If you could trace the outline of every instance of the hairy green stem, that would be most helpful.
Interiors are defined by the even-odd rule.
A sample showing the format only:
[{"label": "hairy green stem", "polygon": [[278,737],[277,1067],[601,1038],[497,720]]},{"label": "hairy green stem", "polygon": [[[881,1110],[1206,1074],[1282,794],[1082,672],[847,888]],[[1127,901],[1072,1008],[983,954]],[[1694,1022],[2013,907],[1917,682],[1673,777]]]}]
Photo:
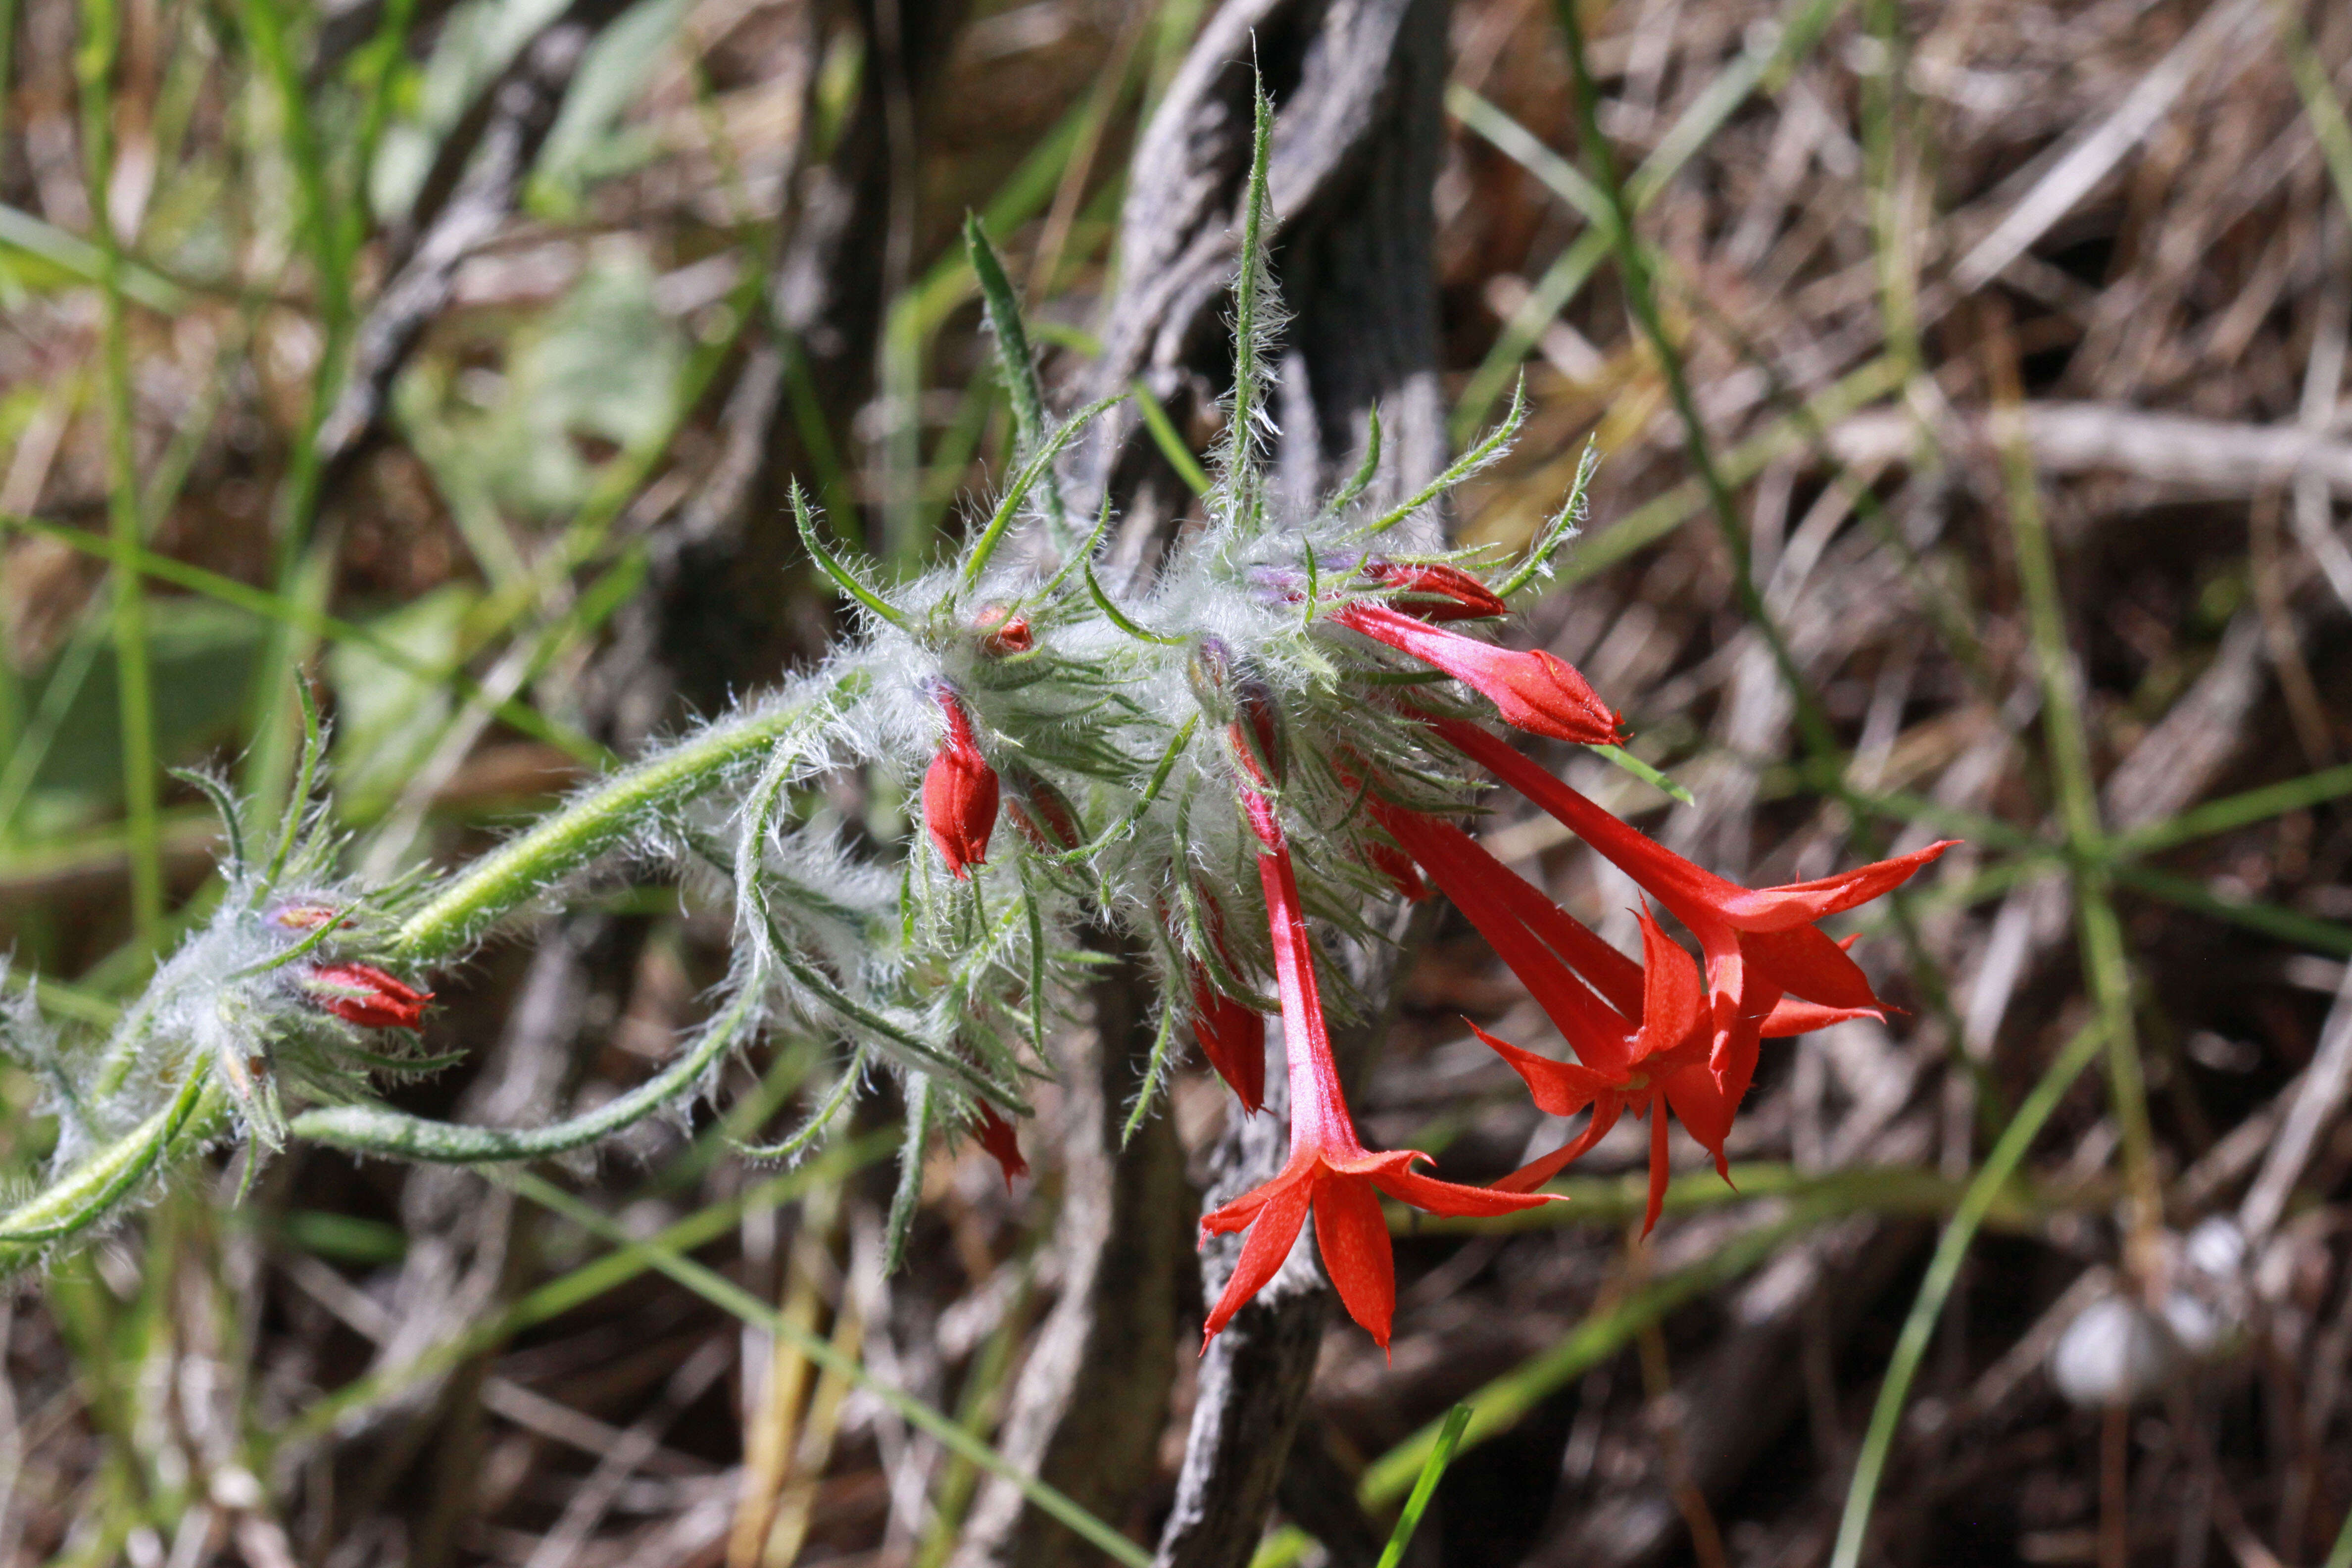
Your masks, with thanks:
[{"label": "hairy green stem", "polygon": [[226,1109],[226,1094],[201,1066],[194,1068],[173,1100],[63,1178],[0,1219],[0,1276],[35,1262],[46,1248],[100,1222],[157,1168],[216,1134]]},{"label": "hairy green stem", "polygon": [[796,700],[779,701],[709,730],[610,779],[565,808],[470,866],[398,927],[389,944],[394,955],[412,963],[429,963],[453,957],[476,942],[500,920],[526,905],[553,882],[645,828],[648,819],[704,792],[730,772],[763,752],[785,742],[863,683],[855,671],[836,685]]}]

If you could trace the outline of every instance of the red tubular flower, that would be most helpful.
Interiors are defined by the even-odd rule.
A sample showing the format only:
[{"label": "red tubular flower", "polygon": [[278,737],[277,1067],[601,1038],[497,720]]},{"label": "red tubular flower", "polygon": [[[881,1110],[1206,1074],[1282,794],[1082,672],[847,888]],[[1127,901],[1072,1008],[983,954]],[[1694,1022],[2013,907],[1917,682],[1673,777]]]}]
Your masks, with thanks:
[{"label": "red tubular flower", "polygon": [[361,963],[339,961],[307,964],[299,981],[311,1005],[346,1022],[370,1028],[404,1028],[421,1032],[423,1009],[433,998],[433,994],[417,990],[379,968]]},{"label": "red tubular flower", "polygon": [[1498,616],[1507,613],[1507,605],[1479,578],[1459,568],[1443,563],[1403,563],[1375,557],[1365,560],[1360,570],[1363,576],[1391,591],[1399,610],[1427,622],[1443,622]]},{"label": "red tubular flower", "polygon": [[1014,1177],[1028,1174],[1029,1168],[1019,1150],[1014,1129],[986,1101],[978,1104],[974,1136],[985,1152],[997,1163],[1010,1194]]},{"label": "red tubular flower", "polygon": [[1311,1207],[1325,1268],[1349,1314],[1385,1349],[1389,1341],[1395,1298],[1393,1258],[1377,1194],[1381,1193],[1433,1214],[1492,1215],[1534,1205],[1546,1198],[1443,1182],[1413,1173],[1412,1163],[1427,1157],[1411,1150],[1377,1153],[1363,1149],[1346,1108],[1319,1003],[1309,940],[1291,860],[1270,802],[1246,788],[1242,795],[1263,847],[1257,862],[1267,904],[1282,1004],[1291,1102],[1290,1156],[1275,1179],[1204,1215],[1202,1228],[1208,1234],[1248,1233],[1231,1280],[1206,1321],[1203,1347],[1282,1267]]},{"label": "red tubular flower", "polygon": [[1718,1173],[1728,1178],[1724,1146],[1737,1102],[1725,1094],[1705,1065],[1704,989],[1696,964],[1644,910],[1641,917],[1644,951],[1643,1006],[1640,1025],[1620,1037],[1617,1061],[1602,1066],[1563,1064],[1518,1049],[1471,1024],[1473,1030],[1518,1072],[1542,1110],[1564,1117],[1591,1107],[1592,1119],[1578,1139],[1496,1184],[1500,1191],[1532,1191],[1599,1142],[1625,1110],[1653,1118],[1649,1193],[1643,1229],[1645,1237],[1658,1219],[1669,1174],[1665,1109],[1669,1108],[1715,1159]]},{"label": "red tubular flower", "polygon": [[1836,1016],[1881,1016],[1881,1005],[1861,969],[1813,922],[1866,903],[1900,885],[1958,841],[1941,841],[1916,851],[1814,881],[1753,890],[1705,871],[1613,816],[1497,738],[1468,723],[1436,719],[1437,732],[1577,834],[1674,913],[1697,937],[1708,964],[1714,1037],[1709,1061],[1723,1089],[1737,1100],[1754,1072],[1756,1040],[1784,994],[1818,1005]]},{"label": "red tubular flower", "polygon": [[[1724,1143],[1747,1083],[1721,1084],[1705,1064],[1712,1031],[1695,963],[1643,912],[1646,968],[1626,958],[1498,861],[1457,826],[1418,814],[1375,805],[1379,818],[1489,941],[1559,1029],[1582,1065],[1561,1064],[1521,1051],[1470,1025],[1525,1078],[1544,1110],[1561,1116],[1591,1107],[1594,1119],[1576,1140],[1495,1184],[1503,1191],[1532,1191],[1596,1144],[1626,1110],[1653,1114],[1656,1091],[1725,1171]],[[1861,1015],[1857,1012],[1783,1000],[1755,1024],[1755,1036],[1780,1038]],[[1667,1171],[1661,1119],[1654,1131],[1651,1224],[1654,1224]]]},{"label": "red tubular flower", "polygon": [[945,717],[948,731],[924,777],[923,802],[927,829],[953,876],[960,879],[968,878],[967,866],[984,863],[999,807],[999,781],[980,750],[961,699],[942,681],[934,686],[934,695]]},{"label": "red tubular flower", "polygon": [[1493,701],[1503,719],[1516,727],[1565,741],[1589,744],[1616,744],[1624,739],[1622,716],[1607,707],[1577,670],[1543,649],[1514,651],[1436,627],[1386,605],[1360,601],[1337,610],[1332,618],[1339,624],[1413,657],[1480,691]]}]

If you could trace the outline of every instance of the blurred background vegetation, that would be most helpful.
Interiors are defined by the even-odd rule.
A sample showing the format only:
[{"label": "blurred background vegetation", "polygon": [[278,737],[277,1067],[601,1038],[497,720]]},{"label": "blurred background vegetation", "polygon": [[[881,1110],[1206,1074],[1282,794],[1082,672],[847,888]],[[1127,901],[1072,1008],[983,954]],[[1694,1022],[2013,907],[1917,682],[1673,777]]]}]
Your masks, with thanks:
[{"label": "blurred background vegetation", "polygon": [[[2352,6],[2310,0],[1615,0],[1579,9],[1597,102],[1581,114],[1562,19],[1539,0],[1247,0],[1273,35],[1328,41],[1411,11],[1393,48],[1443,77],[1428,214],[1435,417],[1462,448],[1527,384],[1526,434],[1456,501],[1457,538],[1517,545],[1560,502],[1588,440],[1604,455],[1590,526],[1527,634],[1582,667],[1690,805],[1581,754],[1546,760],[1668,843],[1730,876],[1782,883],[1946,835],[1969,841],[1864,931],[1859,950],[1905,1011],[1773,1051],[1734,1140],[1736,1191],[1693,1161],[1652,1244],[1633,1246],[1643,1135],[1623,1127],[1516,1226],[1398,1219],[1402,1300],[1393,1360],[1339,1328],[1259,1445],[1273,1455],[1237,1557],[1163,1549],[1161,1561],[1369,1563],[1454,1401],[1478,1412],[1412,1548],[1420,1563],[1473,1564],[2352,1563],[2352,404],[2343,387],[2352,300]],[[215,820],[169,767],[212,763],[268,809],[288,792],[303,670],[332,714],[335,815],[373,874],[465,858],[582,779],[821,647],[837,607],[805,572],[778,504],[797,478],[844,533],[903,569],[931,558],[1002,469],[1012,429],[957,230],[975,212],[1004,250],[1065,407],[1102,374],[1106,315],[1157,180],[1141,132],[1221,12],[1202,0],[0,0],[0,947],[60,1020],[103,1024],[211,897]],[[727,1152],[801,1098],[815,1064],[784,1049],[737,1065],[727,1121],[640,1128],[618,1154],[533,1173],[416,1171],[294,1148],[259,1171],[205,1166],[150,1214],[0,1304],[0,1561],[202,1564],[1144,1562],[1178,1501],[1186,1436],[1227,1394],[1192,1373],[1198,1284],[1181,1261],[1160,1390],[1107,1436],[1033,1398],[1073,1266],[1056,1240],[1103,1179],[1049,1102],[1014,1194],[974,1150],[935,1156],[912,1269],[878,1271],[887,1131],[780,1174]],[[463,1058],[402,1103],[485,1121],[593,1105],[648,1074],[724,968],[724,910],[619,868],[440,984],[431,1047]],[[1559,1141],[1460,1017],[1536,1045],[1545,1025],[1467,928],[1440,922],[1360,1099],[1369,1135],[1486,1180]],[[1544,819],[1496,816],[1486,843],[1629,948],[1631,888]],[[30,1074],[0,1065],[0,1168],[22,1191],[49,1149]],[[1005,1456],[1101,1515],[1124,1552],[1031,1519]],[[1224,1117],[1213,1082],[1186,1083],[1164,1124],[1203,1184]],[[1162,447],[1208,448],[1217,386],[1170,371]],[[1086,1486],[1087,1446],[1134,1451],[1130,1484]]]}]

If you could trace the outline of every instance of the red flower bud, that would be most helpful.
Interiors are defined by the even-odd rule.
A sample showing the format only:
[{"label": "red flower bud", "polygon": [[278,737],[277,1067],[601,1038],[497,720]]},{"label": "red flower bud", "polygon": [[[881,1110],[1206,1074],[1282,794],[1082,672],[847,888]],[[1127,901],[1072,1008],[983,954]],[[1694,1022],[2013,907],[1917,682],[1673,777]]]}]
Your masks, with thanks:
[{"label": "red flower bud", "polygon": [[967,879],[969,865],[983,864],[999,808],[999,778],[982,755],[961,699],[942,681],[933,690],[947,721],[947,733],[926,773],[923,789],[923,805],[927,828],[953,877]]},{"label": "red flower bud", "polygon": [[285,930],[308,933],[318,930],[333,920],[340,911],[326,904],[311,900],[294,900],[273,907],[265,916],[266,921]]},{"label": "red flower bud", "polygon": [[1245,1005],[1217,991],[1205,967],[1195,961],[1189,965],[1192,1006],[1191,1020],[1193,1035],[1208,1062],[1234,1092],[1246,1111],[1255,1113],[1263,1108],[1265,1073],[1265,1017]]},{"label": "red flower bud", "polygon": [[1028,1174],[1029,1168],[1019,1151],[1014,1129],[991,1106],[983,1101],[979,1104],[974,1135],[983,1151],[996,1162],[1003,1174],[1009,1194],[1015,1176]]},{"label": "red flower bud", "polygon": [[1441,622],[1503,616],[1507,607],[1481,580],[1462,569],[1444,563],[1403,563],[1375,557],[1367,560],[1360,569],[1364,576],[1390,591],[1396,608],[1424,621]]},{"label": "red flower bud", "polygon": [[1014,826],[1033,847],[1043,853],[1063,853],[1076,850],[1084,841],[1076,811],[1065,795],[1045,779],[1017,765],[1008,770],[1003,778],[1009,797],[1004,804]]},{"label": "red flower bud", "polygon": [[981,634],[981,647],[984,652],[998,657],[1030,652],[1034,647],[1034,636],[1025,618],[1013,615],[1010,605],[992,604],[982,607],[973,619],[974,629]]},{"label": "red flower bud", "polygon": [[1380,604],[1359,601],[1336,613],[1332,620],[1446,673],[1491,699],[1504,721],[1525,731],[1581,744],[1621,744],[1626,738],[1621,715],[1607,707],[1576,669],[1541,649],[1513,651],[1431,626]]},{"label": "red flower bud", "polygon": [[415,989],[381,969],[353,961],[310,963],[302,972],[299,983],[312,1005],[341,1020],[364,1027],[421,1029],[422,1012],[434,994]]}]

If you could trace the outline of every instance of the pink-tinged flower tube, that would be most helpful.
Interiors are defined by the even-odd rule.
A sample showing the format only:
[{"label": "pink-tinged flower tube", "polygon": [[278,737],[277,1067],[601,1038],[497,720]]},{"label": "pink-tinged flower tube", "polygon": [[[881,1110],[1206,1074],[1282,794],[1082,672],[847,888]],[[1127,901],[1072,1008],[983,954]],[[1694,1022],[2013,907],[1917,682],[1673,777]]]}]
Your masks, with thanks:
[{"label": "pink-tinged flower tube", "polygon": [[1348,1311],[1384,1349],[1389,1342],[1395,1299],[1393,1258],[1379,1194],[1438,1215],[1493,1215],[1535,1205],[1546,1197],[1441,1182],[1410,1169],[1426,1156],[1412,1151],[1374,1153],[1361,1146],[1345,1104],[1317,988],[1311,948],[1292,862],[1270,801],[1245,787],[1242,795],[1261,846],[1257,862],[1268,909],[1282,1007],[1290,1096],[1290,1154],[1276,1178],[1203,1216],[1202,1228],[1208,1234],[1248,1233],[1233,1276],[1206,1321],[1203,1347],[1283,1266],[1311,1208],[1325,1268]]},{"label": "pink-tinged flower tube", "polygon": [[1444,622],[1499,616],[1507,613],[1507,606],[1480,578],[1450,564],[1400,563],[1372,556],[1359,568],[1361,575],[1390,592],[1392,607],[1427,622]]},{"label": "pink-tinged flower tube", "polygon": [[984,863],[999,807],[999,780],[979,749],[969,714],[961,697],[943,681],[933,684],[932,692],[946,720],[946,732],[924,778],[923,805],[927,829],[952,876],[960,879],[968,878],[968,866]]},{"label": "pink-tinged flower tube", "polygon": [[1012,1192],[1014,1177],[1028,1174],[1029,1168],[1020,1152],[1014,1129],[990,1105],[982,1100],[978,1106],[974,1135],[983,1151],[997,1163],[1003,1177],[1008,1194]]},{"label": "pink-tinged flower tube", "polygon": [[1545,650],[1510,650],[1430,625],[1385,605],[1359,601],[1341,607],[1331,617],[1338,624],[1399,650],[1468,685],[1491,700],[1503,719],[1517,728],[1580,744],[1617,744],[1625,738],[1622,715],[1607,707],[1580,672]]},{"label": "pink-tinged flower tube", "polygon": [[353,1025],[373,1028],[403,1028],[421,1032],[423,1012],[434,994],[418,990],[377,967],[355,962],[338,961],[306,964],[298,981],[308,1001],[320,1009]]},{"label": "pink-tinged flower tube", "polygon": [[1714,1037],[1709,1062],[1727,1092],[1742,1093],[1754,1071],[1756,1033],[1744,1026],[1763,1023],[1784,993],[1846,1016],[1881,1016],[1882,1005],[1859,966],[1813,922],[1869,902],[1899,886],[1958,842],[1950,840],[1831,877],[1783,887],[1750,889],[1706,871],[1622,823],[1504,742],[1472,724],[1442,719],[1432,721],[1439,734],[1573,831],[1674,913],[1697,937],[1707,963]]}]

